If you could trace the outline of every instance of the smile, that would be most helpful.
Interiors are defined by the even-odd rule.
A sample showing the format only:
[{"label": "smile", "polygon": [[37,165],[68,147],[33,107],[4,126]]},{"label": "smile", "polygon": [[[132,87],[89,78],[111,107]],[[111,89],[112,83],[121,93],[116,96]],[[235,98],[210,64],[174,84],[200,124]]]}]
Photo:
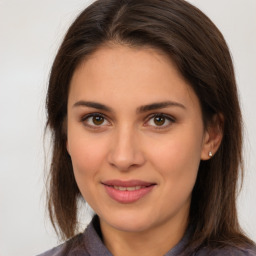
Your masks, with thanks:
[{"label": "smile", "polygon": [[113,185],[114,189],[116,189],[122,191],[131,191],[138,190],[142,188],[145,188],[145,186],[140,186],[128,187],[114,186]]},{"label": "smile", "polygon": [[110,181],[106,181],[102,183],[108,196],[115,201],[119,203],[126,204],[135,202],[143,198],[150,193],[155,186],[157,184],[137,180],[125,181],[116,180],[112,180]]}]

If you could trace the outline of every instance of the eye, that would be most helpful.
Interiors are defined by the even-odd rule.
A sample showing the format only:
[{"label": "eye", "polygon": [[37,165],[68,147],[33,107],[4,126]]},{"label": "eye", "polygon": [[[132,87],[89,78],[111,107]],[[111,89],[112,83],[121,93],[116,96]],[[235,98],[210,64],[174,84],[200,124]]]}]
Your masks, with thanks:
[{"label": "eye", "polygon": [[156,128],[164,128],[168,127],[173,123],[175,122],[174,118],[168,115],[162,114],[156,114],[152,116],[148,119],[146,126],[152,126]]},{"label": "eye", "polygon": [[103,126],[107,126],[111,124],[110,123],[102,114],[98,113],[92,113],[83,117],[81,121],[87,126],[93,128],[99,128]]}]

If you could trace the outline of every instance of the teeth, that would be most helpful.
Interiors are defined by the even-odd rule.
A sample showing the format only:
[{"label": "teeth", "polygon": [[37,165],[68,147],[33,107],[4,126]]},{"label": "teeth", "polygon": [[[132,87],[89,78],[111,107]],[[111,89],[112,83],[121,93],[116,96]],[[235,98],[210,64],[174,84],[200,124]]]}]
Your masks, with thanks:
[{"label": "teeth", "polygon": [[129,191],[133,191],[136,190],[136,187],[127,187],[128,192]]},{"label": "teeth", "polygon": [[116,189],[122,191],[131,191],[138,190],[145,187],[146,186],[141,186],[129,187],[115,186],[113,187]]}]

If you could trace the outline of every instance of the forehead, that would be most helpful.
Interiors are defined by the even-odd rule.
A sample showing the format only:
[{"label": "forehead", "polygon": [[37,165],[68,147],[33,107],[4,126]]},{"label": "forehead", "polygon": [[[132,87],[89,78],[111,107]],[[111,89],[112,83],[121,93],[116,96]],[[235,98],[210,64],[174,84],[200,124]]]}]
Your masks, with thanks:
[{"label": "forehead", "polygon": [[[148,46],[135,47],[115,44],[113,43],[104,45],[88,56],[87,55],[84,59],[76,69],[74,73],[73,78],[77,73],[84,72],[86,68],[88,72],[97,70],[98,74],[100,72],[105,75],[108,73],[108,76],[115,76],[115,78],[121,75],[125,75],[126,77],[130,74],[134,75],[134,74],[138,73],[142,74],[146,72],[150,72],[152,76],[160,71],[165,72],[164,67],[171,66],[178,72],[173,61],[169,57],[166,53],[159,49],[153,48]],[[117,73],[116,71],[120,71],[121,69],[126,72]],[[140,76],[136,78],[140,78]]]},{"label": "forehead", "polygon": [[111,98],[111,103],[114,103],[117,97],[125,102],[141,102],[141,104],[146,104],[153,102],[167,100],[176,100],[184,102],[189,101],[197,101],[197,97],[189,85],[182,76],[171,59],[162,51],[147,47],[134,48],[125,46],[115,45],[101,47],[95,52],[83,61],[75,71],[71,81],[70,90],[69,101],[80,100],[96,100],[107,101]]}]

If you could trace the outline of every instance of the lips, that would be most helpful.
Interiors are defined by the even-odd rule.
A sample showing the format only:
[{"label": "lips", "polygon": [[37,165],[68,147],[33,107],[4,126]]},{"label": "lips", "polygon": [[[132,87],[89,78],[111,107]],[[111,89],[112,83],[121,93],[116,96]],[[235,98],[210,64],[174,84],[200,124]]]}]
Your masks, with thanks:
[{"label": "lips", "polygon": [[116,189],[122,191],[131,191],[138,190],[146,187],[144,186],[135,186],[129,187],[117,186],[113,186],[115,190]]},{"label": "lips", "polygon": [[142,198],[148,194],[149,194],[156,184],[139,180],[122,181],[120,180],[108,180],[101,183],[103,184],[108,195],[114,200],[120,203],[132,203]]}]

